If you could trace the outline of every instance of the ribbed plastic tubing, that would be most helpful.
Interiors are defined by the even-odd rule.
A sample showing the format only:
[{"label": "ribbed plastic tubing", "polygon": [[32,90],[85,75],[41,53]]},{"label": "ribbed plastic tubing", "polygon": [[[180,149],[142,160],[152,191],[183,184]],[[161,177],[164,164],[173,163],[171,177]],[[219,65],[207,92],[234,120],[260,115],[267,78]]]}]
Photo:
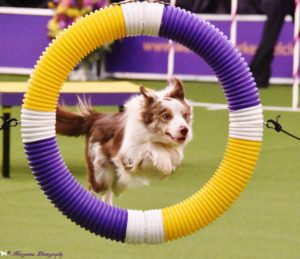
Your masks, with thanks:
[{"label": "ribbed plastic tubing", "polygon": [[[95,234],[116,241],[131,243],[159,243],[180,238],[203,228],[225,212],[241,193],[252,174],[259,156],[263,133],[263,120],[262,107],[256,85],[247,64],[239,52],[220,31],[208,22],[185,10],[157,3],[143,2],[134,2],[111,6],[99,10],[79,19],[59,35],[45,50],[38,61],[28,83],[28,89],[24,95],[21,117],[21,133],[29,164],[35,178],[50,201],[67,217],[78,225]],[[195,194],[179,203],[169,207],[145,211],[137,210],[129,210],[108,205],[85,190],[72,175],[63,160],[57,144],[55,129],[55,113],[61,88],[70,71],[89,53],[98,47],[119,39],[142,35],[146,35],[171,39],[187,47],[197,54],[211,67],[219,81],[227,99],[229,111],[229,137],[224,156],[218,168],[209,181]]]}]

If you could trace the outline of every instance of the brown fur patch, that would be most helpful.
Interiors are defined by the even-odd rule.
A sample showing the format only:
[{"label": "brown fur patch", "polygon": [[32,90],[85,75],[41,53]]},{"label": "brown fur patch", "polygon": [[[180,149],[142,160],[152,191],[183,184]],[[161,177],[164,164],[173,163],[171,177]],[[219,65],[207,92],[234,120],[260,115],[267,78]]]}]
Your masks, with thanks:
[{"label": "brown fur patch", "polygon": [[167,109],[161,106],[160,103],[156,102],[152,103],[150,105],[146,103],[145,104],[141,113],[141,117],[144,124],[147,126],[152,123],[153,123],[156,118],[157,120],[157,116],[167,110]]},{"label": "brown fur patch", "polygon": [[173,83],[174,86],[172,90],[166,97],[168,97],[180,100],[180,101],[184,101],[185,94],[183,85],[182,81],[176,78],[174,78]]},{"label": "brown fur patch", "polygon": [[61,106],[58,106],[57,110],[56,111],[56,132],[63,135],[70,136],[78,136],[88,134],[90,128],[93,123],[97,118],[99,114],[100,113],[98,113],[94,111],[90,111],[90,114],[86,115],[83,115],[72,112]]},{"label": "brown fur patch", "polygon": [[183,99],[182,103],[184,106],[184,113],[188,115],[186,119],[185,119],[189,125],[192,121],[192,107],[184,100]]},{"label": "brown fur patch", "polygon": [[124,132],[124,113],[102,113],[98,118],[93,124],[90,131],[89,138],[91,142],[99,142],[102,147],[102,149],[107,158],[110,159],[116,155],[120,149],[123,138]]},{"label": "brown fur patch", "polygon": [[[93,124],[87,137],[88,141],[87,146],[89,145],[89,143],[95,143],[97,142],[101,145],[102,151],[106,158],[107,164],[102,166],[109,167],[112,163],[111,158],[117,155],[122,143],[124,132],[124,124],[123,119],[124,113],[102,113],[98,118]],[[103,183],[96,182],[95,178],[95,174],[92,163],[91,158],[88,153],[88,146],[87,148],[86,154],[88,161],[89,174],[88,178],[90,186],[94,191],[98,193],[104,191],[108,189],[107,183],[101,182]]]},{"label": "brown fur patch", "polygon": [[80,114],[69,111],[62,107],[58,107],[56,112],[57,116],[56,129],[57,133],[68,136],[75,136],[86,135],[86,144],[85,153],[88,172],[89,189],[98,193],[107,190],[107,183],[103,182],[102,183],[96,182],[92,158],[89,154],[89,143],[95,143],[98,141],[106,158],[107,164],[102,166],[110,166],[112,157],[116,155],[120,149],[124,133],[124,121],[123,123],[124,113],[100,113],[89,109],[88,113]]},{"label": "brown fur patch", "polygon": [[191,106],[188,104],[185,98],[185,93],[183,83],[180,79],[176,78],[173,79],[173,84],[174,86],[171,92],[170,91],[164,99],[167,100],[171,98],[177,99],[179,101],[183,104],[185,110],[184,114],[185,113],[189,115],[187,120],[185,120],[189,123],[191,122],[191,118],[192,110]]},{"label": "brown fur patch", "polygon": [[163,132],[161,132],[161,126],[160,128],[161,123],[169,123],[163,119],[163,115],[167,113],[168,114],[170,114],[170,116],[174,116],[173,115],[172,111],[167,108],[162,106],[160,102],[155,101],[155,102],[150,105],[145,105],[141,113],[142,122],[144,123],[146,127],[156,133],[160,133],[163,134]]}]

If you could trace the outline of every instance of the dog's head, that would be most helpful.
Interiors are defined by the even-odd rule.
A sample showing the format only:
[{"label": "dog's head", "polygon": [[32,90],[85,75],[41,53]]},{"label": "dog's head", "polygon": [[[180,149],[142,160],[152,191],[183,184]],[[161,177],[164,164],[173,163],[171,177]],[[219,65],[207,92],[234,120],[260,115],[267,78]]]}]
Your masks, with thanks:
[{"label": "dog's head", "polygon": [[151,141],[165,144],[175,146],[183,145],[192,139],[192,109],[185,97],[183,83],[178,79],[174,79],[170,86],[159,92],[152,92],[148,91],[142,86],[140,87],[140,91],[143,97],[143,107],[141,113],[142,122],[149,131],[151,135]]}]

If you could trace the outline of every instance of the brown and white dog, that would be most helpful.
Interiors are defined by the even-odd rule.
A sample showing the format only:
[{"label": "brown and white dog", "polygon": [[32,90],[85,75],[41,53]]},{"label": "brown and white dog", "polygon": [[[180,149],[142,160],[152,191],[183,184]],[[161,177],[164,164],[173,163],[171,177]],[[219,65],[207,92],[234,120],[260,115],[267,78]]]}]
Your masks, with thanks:
[{"label": "brown and white dog", "polygon": [[[156,171],[160,177],[169,176],[178,166],[183,158],[183,152],[186,145],[192,138],[192,109],[185,97],[183,85],[180,80],[174,79],[172,85],[161,91],[148,91],[141,85],[140,90],[140,95],[134,96],[126,103],[124,112],[104,113],[92,110],[91,106],[79,99],[78,113],[71,112],[62,107],[58,107],[56,129],[57,133],[69,136],[86,135],[86,146],[85,150],[88,173],[89,189],[94,192],[103,194],[103,201],[112,204],[113,194],[118,195],[128,186],[136,184],[148,184],[151,177]],[[150,174],[148,169],[153,169]]]}]

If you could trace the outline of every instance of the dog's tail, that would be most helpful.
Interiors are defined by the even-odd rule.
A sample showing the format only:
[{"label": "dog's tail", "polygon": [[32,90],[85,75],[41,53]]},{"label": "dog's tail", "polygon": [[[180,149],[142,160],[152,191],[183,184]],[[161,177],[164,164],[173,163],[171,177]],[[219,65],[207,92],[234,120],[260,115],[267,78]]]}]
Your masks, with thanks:
[{"label": "dog's tail", "polygon": [[93,111],[91,106],[86,100],[82,100],[78,98],[77,112],[73,112],[65,108],[65,106],[58,106],[56,113],[56,132],[63,135],[70,136],[74,136],[87,135],[95,119],[99,113],[95,111]]}]

